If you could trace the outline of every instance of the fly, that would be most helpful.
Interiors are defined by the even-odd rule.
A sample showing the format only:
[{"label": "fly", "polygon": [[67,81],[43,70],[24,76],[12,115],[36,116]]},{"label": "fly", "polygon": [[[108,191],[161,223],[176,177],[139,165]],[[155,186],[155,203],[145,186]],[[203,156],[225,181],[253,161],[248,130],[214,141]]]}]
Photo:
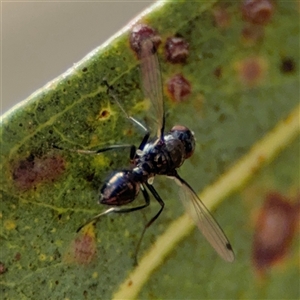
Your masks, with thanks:
[{"label": "fly", "polygon": [[[195,140],[194,133],[185,126],[175,125],[169,132],[165,132],[165,116],[162,87],[162,81],[158,58],[156,52],[156,47],[151,38],[147,38],[140,42],[140,50],[139,54],[141,75],[144,94],[151,102],[155,112],[156,122],[156,135],[154,139],[150,140],[150,133],[142,124],[126,113],[112,92],[112,88],[106,83],[108,87],[108,91],[129,119],[145,131],[145,135],[137,149],[133,146],[129,145],[114,145],[95,151],[91,151],[77,150],[77,152],[86,153],[99,153],[114,149],[129,147],[131,148],[130,157],[133,167],[125,170],[119,171],[110,177],[106,183],[101,187],[100,192],[99,203],[111,206],[112,207],[94,217],[79,228],[77,232],[89,223],[98,221],[104,215],[112,213],[126,213],[139,210],[147,207],[150,203],[149,191],[160,205],[159,211],[148,221],[143,230],[136,249],[135,258],[136,259],[141,242],[146,230],[159,216],[163,210],[165,204],[152,184],[153,180],[156,175],[164,175],[173,178],[180,187],[179,196],[186,209],[200,230],[207,240],[215,250],[225,261],[232,262],[234,259],[234,253],[228,240],[220,227],[208,210],[189,184],[177,174],[177,169],[193,154],[195,147]],[[120,207],[134,201],[140,192],[142,193],[145,201],[144,205],[128,208]]]}]

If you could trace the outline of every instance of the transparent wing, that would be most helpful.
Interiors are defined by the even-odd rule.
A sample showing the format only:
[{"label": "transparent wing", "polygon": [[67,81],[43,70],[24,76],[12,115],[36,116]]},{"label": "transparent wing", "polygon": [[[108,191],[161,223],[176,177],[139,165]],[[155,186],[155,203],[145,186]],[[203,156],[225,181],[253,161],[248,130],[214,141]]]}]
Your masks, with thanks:
[{"label": "transparent wing", "polygon": [[157,139],[162,139],[163,137],[165,119],[164,112],[163,94],[162,85],[161,73],[158,59],[155,48],[151,39],[145,39],[141,44],[141,48],[139,57],[141,61],[140,63],[141,77],[142,84],[145,97],[149,99],[151,102],[154,110],[157,134]]},{"label": "transparent wing", "polygon": [[176,181],[180,188],[180,193],[179,191],[180,198],[184,205],[186,210],[195,222],[199,229],[211,245],[215,250],[225,261],[232,262],[234,261],[234,253],[230,244],[227,238],[217,222],[210,213],[204,204],[193,190],[190,185],[177,175]]}]

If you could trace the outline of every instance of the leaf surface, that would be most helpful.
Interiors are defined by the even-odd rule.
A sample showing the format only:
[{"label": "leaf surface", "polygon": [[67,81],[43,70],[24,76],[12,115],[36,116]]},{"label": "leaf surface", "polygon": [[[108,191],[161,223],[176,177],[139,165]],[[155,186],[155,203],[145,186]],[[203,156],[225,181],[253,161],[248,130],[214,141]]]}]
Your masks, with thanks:
[{"label": "leaf surface", "polygon": [[[270,190],[279,193],[292,202],[298,201],[299,165],[294,162],[299,156],[299,142],[292,142],[299,133],[299,126],[294,126],[299,100],[299,8],[297,2],[278,2],[273,6],[270,20],[264,25],[254,25],[243,18],[241,3],[173,1],[158,4],[141,17],[140,21],[156,29],[162,40],[159,52],[164,88],[168,130],[175,124],[183,124],[193,130],[197,139],[196,152],[180,169],[180,174],[198,192],[208,188],[221,178],[228,178],[228,172],[243,158],[248,159],[253,147],[269,136],[273,129],[284,124],[284,130],[274,138],[277,150],[272,152],[275,143],[263,144],[262,153],[274,153],[263,156],[244,180],[244,173],[226,182],[231,193],[216,196],[225,199],[214,214],[231,241],[236,254],[236,261],[232,264],[225,263],[216,255],[197,230],[191,231],[192,225],[184,222],[183,234],[168,249],[166,255],[154,242],[160,240],[162,245],[170,245],[164,232],[168,232],[184,212],[178,198],[176,185],[165,178],[156,178],[154,185],[167,205],[162,215],[147,231],[140,253],[141,264],[145,269],[134,268],[132,256],[144,225],[160,208],[153,200],[150,207],[141,211],[125,215],[113,215],[105,217],[95,227],[89,226],[76,235],[76,229],[86,220],[105,209],[97,204],[99,188],[111,172],[128,166],[129,151],[114,151],[92,156],[54,149],[51,144],[67,149],[82,149],[95,150],[108,145],[125,143],[138,145],[143,135],[124,115],[108,94],[103,79],[107,80],[127,112],[149,126],[148,105],[142,93],[137,58],[129,46],[129,29],[125,30],[107,44],[95,50],[68,71],[38,91],[2,117],[1,130],[1,269],[0,282],[3,296],[8,299],[115,298],[212,299],[228,298],[263,299],[286,299],[299,298],[297,254],[298,248],[295,237],[280,264],[269,267],[262,278],[258,273],[251,258],[256,216]],[[163,46],[167,38],[175,35],[183,37],[189,44],[189,54],[186,64],[172,64],[165,59]],[[167,91],[167,81],[179,72],[191,84],[191,94],[180,102],[172,101]],[[141,278],[145,273],[145,279],[139,286],[132,275],[135,270]],[[155,266],[148,257],[150,252],[158,259]],[[216,205],[217,201],[208,204],[208,209]],[[175,240],[180,231],[173,230]],[[204,192],[203,202],[209,201]],[[143,203],[140,196],[135,203]]]}]

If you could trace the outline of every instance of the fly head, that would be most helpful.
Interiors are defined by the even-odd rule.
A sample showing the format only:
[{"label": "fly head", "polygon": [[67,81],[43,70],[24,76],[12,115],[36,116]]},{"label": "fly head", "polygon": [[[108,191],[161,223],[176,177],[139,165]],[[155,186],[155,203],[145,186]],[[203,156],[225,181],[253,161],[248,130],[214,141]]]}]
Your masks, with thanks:
[{"label": "fly head", "polygon": [[195,148],[195,140],[194,133],[186,127],[181,125],[176,125],[171,129],[170,133],[174,138],[179,140],[183,143],[185,151],[185,158],[189,158],[193,153]]}]

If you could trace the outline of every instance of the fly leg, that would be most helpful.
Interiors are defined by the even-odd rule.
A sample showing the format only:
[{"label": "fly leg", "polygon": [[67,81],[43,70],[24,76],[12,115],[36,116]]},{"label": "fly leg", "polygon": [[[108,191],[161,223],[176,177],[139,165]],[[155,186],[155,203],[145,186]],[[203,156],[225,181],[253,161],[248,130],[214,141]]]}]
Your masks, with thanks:
[{"label": "fly leg", "polygon": [[122,149],[126,148],[130,148],[130,159],[132,163],[134,159],[135,159],[137,155],[141,155],[142,154],[142,150],[149,140],[150,134],[151,133],[147,132],[144,137],[137,150],[135,145],[126,144],[120,145],[112,145],[96,150],[92,150],[72,149],[65,149],[56,145],[52,144],[52,147],[59,150],[67,150],[71,152],[74,152],[82,154],[86,154],[97,155],[97,154],[112,150]]},{"label": "fly leg", "polygon": [[139,146],[137,152],[135,148],[133,149],[132,147],[130,154],[131,163],[134,164],[134,160],[137,156],[141,156],[142,155],[142,151],[149,139],[150,135],[150,131],[142,124],[137,120],[128,114],[122,106],[116,96],[113,92],[114,91],[112,86],[110,86],[106,80],[103,80],[103,82],[106,86],[108,90],[107,89],[107,93],[111,95],[111,96],[120,108],[125,115],[127,119],[128,119],[140,128],[145,132],[145,134],[142,141]]},{"label": "fly leg", "polygon": [[141,236],[137,245],[134,260],[135,258],[135,263],[137,266],[137,257],[140,247],[142,240],[146,231],[151,225],[159,216],[163,210],[164,208],[165,203],[164,202],[159,195],[152,185],[148,184],[150,183],[145,183],[147,187],[158,202],[161,206],[160,210],[157,212],[155,216],[151,218],[145,226],[142,232]]},{"label": "fly leg", "polygon": [[[136,150],[136,149],[135,145],[126,144],[122,145],[112,145],[96,150],[90,150],[72,149],[66,149],[71,152],[76,152],[82,154],[89,154],[96,155],[100,153],[112,150],[127,148],[130,148],[130,159],[135,156]],[[52,144],[52,147],[59,150],[67,150],[56,145]]]},{"label": "fly leg", "polygon": [[150,132],[147,132],[144,137],[138,148],[134,150],[134,154],[132,151],[131,154],[133,156],[130,156],[131,162],[133,164],[134,164],[134,160],[139,156],[142,156],[143,154],[143,150],[148,141],[150,136]]},{"label": "fly leg", "polygon": [[142,151],[145,146],[146,145],[148,141],[150,136],[150,132],[147,132],[144,137],[138,148],[138,149]]}]

